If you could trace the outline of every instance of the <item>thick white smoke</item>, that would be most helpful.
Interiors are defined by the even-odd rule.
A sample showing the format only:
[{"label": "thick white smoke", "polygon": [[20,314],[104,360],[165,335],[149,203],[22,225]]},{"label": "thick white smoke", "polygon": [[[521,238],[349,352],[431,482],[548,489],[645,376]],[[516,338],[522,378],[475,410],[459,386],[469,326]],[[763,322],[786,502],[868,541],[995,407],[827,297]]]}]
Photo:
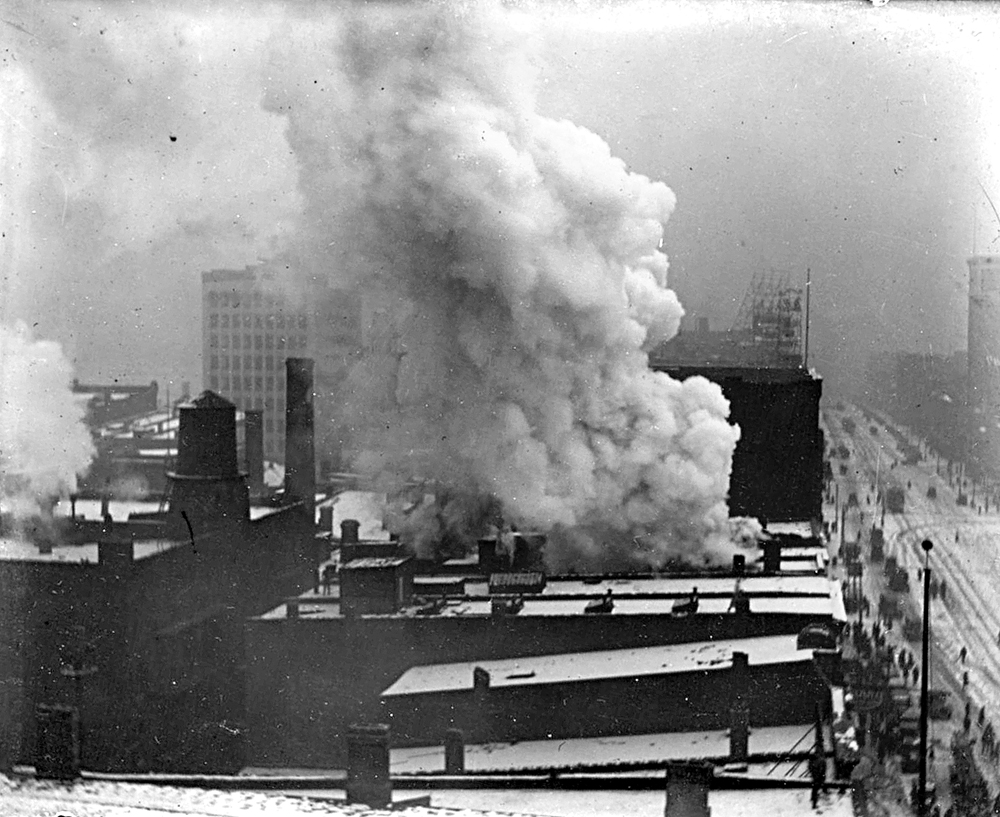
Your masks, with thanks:
[{"label": "thick white smoke", "polygon": [[307,204],[306,241],[292,266],[307,274],[346,277],[365,292],[365,353],[341,398],[357,468],[389,479],[419,476],[447,487],[448,507],[438,511],[423,535],[436,538],[444,528],[480,528],[497,503],[507,523],[549,533],[548,560],[553,567],[657,565],[674,556],[699,558],[714,547],[729,549],[726,491],[738,430],[727,423],[728,404],[718,387],[699,377],[681,383],[648,370],[646,349],[676,332],[683,310],[666,283],[667,259],[658,246],[676,198],[666,186],[630,172],[598,136],[569,122],[549,119],[535,111],[526,38],[504,11],[480,6],[458,12],[447,6],[420,6],[386,15],[358,14],[330,35],[316,60],[315,27],[294,25],[280,35],[265,105],[288,118],[288,138],[301,165],[300,191]]},{"label": "thick white smoke", "polygon": [[51,341],[35,340],[26,324],[19,323],[10,328],[0,323],[0,508],[17,516],[30,515],[45,509],[49,501],[75,491],[77,475],[86,471],[94,454],[93,443],[84,421],[85,407],[81,398],[73,394],[71,388],[72,370],[59,345]]}]

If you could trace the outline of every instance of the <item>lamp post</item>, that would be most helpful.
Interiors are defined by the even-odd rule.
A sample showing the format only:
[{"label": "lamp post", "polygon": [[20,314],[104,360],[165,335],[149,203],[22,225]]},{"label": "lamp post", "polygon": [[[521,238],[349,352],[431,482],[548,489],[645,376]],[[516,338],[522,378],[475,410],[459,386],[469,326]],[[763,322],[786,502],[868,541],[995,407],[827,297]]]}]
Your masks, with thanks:
[{"label": "lamp post", "polygon": [[926,538],[921,544],[926,559],[923,572],[924,592],[921,683],[920,714],[919,726],[920,730],[920,745],[917,813],[918,817],[926,817],[927,755],[929,670],[930,577],[929,554],[934,544]]}]

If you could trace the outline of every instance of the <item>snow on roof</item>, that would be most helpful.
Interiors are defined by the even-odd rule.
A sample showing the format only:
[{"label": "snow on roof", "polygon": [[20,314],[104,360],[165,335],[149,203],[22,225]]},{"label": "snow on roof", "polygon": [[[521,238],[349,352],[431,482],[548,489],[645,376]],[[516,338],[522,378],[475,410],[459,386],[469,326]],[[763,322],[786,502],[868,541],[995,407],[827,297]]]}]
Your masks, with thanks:
[{"label": "snow on roof", "polygon": [[[569,739],[496,743],[465,746],[465,770],[471,772],[509,773],[537,771],[606,768],[641,765],[673,760],[712,760],[726,762],[730,749],[728,733],[724,730],[716,730]],[[812,748],[813,740],[801,740],[815,728],[811,724],[755,728],[749,735],[749,755],[786,755],[795,747],[804,754]],[[444,770],[444,746],[427,746],[391,749],[391,773],[396,774],[421,774]]]},{"label": "snow on roof", "polygon": [[[736,579],[731,575],[690,577],[646,576],[585,579],[549,577],[543,593],[547,595],[586,594],[603,595],[609,587],[615,596],[642,593],[673,593],[679,597],[690,593],[693,587],[697,586],[700,596],[731,593]],[[798,595],[830,596],[832,582],[825,576],[810,575],[768,576],[748,575],[742,579],[742,589],[748,593],[784,593]]]},{"label": "snow on roof", "polygon": [[798,650],[796,634],[744,639],[736,639],[641,648],[568,653],[479,662],[461,662],[411,667],[381,694],[383,698],[439,692],[459,692],[473,689],[473,669],[478,667],[490,673],[490,688],[573,682],[725,669],[731,666],[733,651],[747,652],[750,665],[759,665],[812,661],[812,650]]},{"label": "snow on roof", "polygon": [[[58,562],[72,564],[99,563],[98,546],[96,542],[78,545],[72,544],[57,544],[52,547],[51,553],[40,553],[37,544],[20,539],[3,536],[0,540],[0,561]],[[138,561],[172,549],[185,543],[166,539],[135,541],[134,546],[134,560]]]}]

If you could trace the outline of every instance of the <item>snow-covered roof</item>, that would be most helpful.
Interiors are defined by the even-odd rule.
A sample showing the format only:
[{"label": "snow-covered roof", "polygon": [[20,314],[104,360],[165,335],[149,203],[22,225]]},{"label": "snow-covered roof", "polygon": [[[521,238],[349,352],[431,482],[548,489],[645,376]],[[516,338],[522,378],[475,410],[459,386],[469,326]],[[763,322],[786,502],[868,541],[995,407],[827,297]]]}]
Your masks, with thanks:
[{"label": "snow-covered roof", "polygon": [[746,652],[750,665],[761,665],[812,661],[812,650],[798,650],[796,634],[745,639],[736,639],[629,649],[591,651],[476,662],[462,662],[417,666],[409,669],[381,694],[383,698],[439,692],[459,692],[473,689],[473,670],[478,667],[490,673],[490,688],[574,682],[725,669],[731,667],[733,651]]}]

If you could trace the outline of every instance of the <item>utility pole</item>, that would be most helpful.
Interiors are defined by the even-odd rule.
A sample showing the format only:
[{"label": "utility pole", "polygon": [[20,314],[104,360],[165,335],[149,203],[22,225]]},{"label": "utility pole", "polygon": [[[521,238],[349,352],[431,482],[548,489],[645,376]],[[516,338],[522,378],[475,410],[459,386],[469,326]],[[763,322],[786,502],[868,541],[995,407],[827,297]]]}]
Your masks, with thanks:
[{"label": "utility pole", "polygon": [[932,542],[928,539],[922,542],[921,546],[925,553],[925,563],[923,572],[924,590],[921,684],[920,711],[920,746],[917,812],[918,817],[927,817],[926,799],[927,773],[928,700],[929,690],[928,676],[929,672],[929,632],[930,610],[930,577],[929,554],[933,546]]}]

